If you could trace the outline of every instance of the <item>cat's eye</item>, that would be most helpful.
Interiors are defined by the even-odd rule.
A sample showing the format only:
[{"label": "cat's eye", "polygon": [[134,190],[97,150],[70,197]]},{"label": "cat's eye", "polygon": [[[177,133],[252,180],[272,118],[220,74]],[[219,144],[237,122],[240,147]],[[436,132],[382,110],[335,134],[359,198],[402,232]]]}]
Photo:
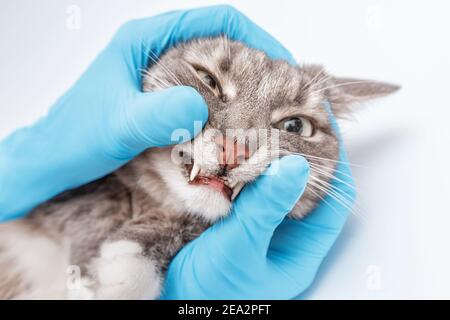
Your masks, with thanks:
[{"label": "cat's eye", "polygon": [[205,84],[207,84],[211,89],[216,90],[217,88],[217,83],[215,79],[209,74],[206,72],[202,70],[198,70],[197,72],[199,76]]},{"label": "cat's eye", "polygon": [[287,131],[288,132],[300,134],[303,137],[310,137],[312,136],[314,132],[314,128],[312,122],[308,119],[304,117],[292,117],[281,120],[276,126],[278,129]]}]

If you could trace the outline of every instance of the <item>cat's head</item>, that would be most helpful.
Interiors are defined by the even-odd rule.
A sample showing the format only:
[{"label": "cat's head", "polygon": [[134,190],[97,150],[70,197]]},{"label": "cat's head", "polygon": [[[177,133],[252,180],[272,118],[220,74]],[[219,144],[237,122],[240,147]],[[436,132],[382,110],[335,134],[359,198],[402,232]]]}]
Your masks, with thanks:
[{"label": "cat's head", "polygon": [[[328,105],[335,116],[344,117],[349,114],[352,104],[392,93],[399,88],[394,85],[372,81],[336,78],[327,73],[322,67],[317,65],[293,66],[282,60],[272,60],[262,52],[249,48],[243,44],[222,37],[207,39],[200,39],[181,44],[169,50],[150,66],[143,78],[143,91],[154,91],[180,84],[193,87],[204,97],[209,109],[209,119],[202,133],[192,141],[179,145],[146,152],[133,163],[134,169],[138,174],[140,186],[152,193],[157,192],[163,193],[164,203],[179,210],[201,215],[212,221],[228,213],[234,198],[245,184],[252,181],[262,173],[273,159],[289,154],[302,154],[316,169],[311,172],[310,181],[314,181],[304,194],[292,213],[296,217],[301,217],[310,211],[324,194],[327,184],[332,176],[339,151],[339,142],[330,121]],[[156,191],[152,181],[156,174],[163,182]]]}]

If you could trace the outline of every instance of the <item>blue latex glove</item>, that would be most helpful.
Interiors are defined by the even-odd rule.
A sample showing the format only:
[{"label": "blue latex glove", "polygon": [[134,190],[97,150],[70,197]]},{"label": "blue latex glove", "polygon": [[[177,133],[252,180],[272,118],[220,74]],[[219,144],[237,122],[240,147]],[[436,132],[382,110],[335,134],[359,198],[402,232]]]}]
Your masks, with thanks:
[{"label": "blue latex glove", "polygon": [[[285,218],[299,198],[306,186],[309,171],[307,162],[299,156],[289,156],[280,160],[274,175],[272,166],[268,169],[271,174],[261,176],[253,183],[245,187],[234,203],[230,216],[214,225],[180,251],[169,266],[163,299],[292,299],[305,291],[313,281],[321,263],[334,243],[345,223],[349,210],[328,195],[304,220],[294,220]],[[337,167],[336,179],[330,182],[344,194],[350,203],[354,200],[355,194],[351,174],[344,151],[340,149],[340,162]],[[336,122],[331,118],[337,131]]]},{"label": "blue latex glove", "polygon": [[201,96],[193,88],[177,87],[154,93],[141,93],[141,71],[146,68],[150,51],[157,56],[178,42],[197,37],[212,36],[226,33],[230,38],[244,42],[250,46],[264,51],[273,58],[283,58],[294,62],[289,53],[274,39],[236,10],[228,6],[216,6],[194,10],[172,12],[146,19],[131,21],[121,28],[110,43],[69,91],[57,101],[48,114],[34,125],[17,131],[0,143],[0,222],[22,216],[37,205],[68,189],[76,187],[106,175],[121,166],[147,148],[167,145],[178,141],[171,141],[171,134],[174,129],[185,128],[191,133],[191,137],[196,134],[193,123],[196,119],[205,123],[207,116],[207,107]]}]

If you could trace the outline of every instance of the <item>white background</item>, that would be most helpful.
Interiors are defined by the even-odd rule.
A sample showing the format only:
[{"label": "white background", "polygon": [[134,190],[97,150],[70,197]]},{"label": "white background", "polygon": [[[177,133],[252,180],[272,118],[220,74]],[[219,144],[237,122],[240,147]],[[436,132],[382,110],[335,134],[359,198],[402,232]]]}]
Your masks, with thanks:
[{"label": "white background", "polygon": [[[338,75],[386,80],[402,85],[402,90],[396,95],[370,104],[356,116],[357,121],[343,124],[343,132],[351,162],[364,166],[354,168],[359,194],[359,204],[363,213],[362,217],[353,216],[323,266],[313,287],[304,294],[302,298],[450,298],[450,211],[447,205],[450,195],[449,149],[450,141],[449,127],[450,105],[448,101],[450,66],[450,1],[383,1],[379,0],[329,1],[243,1],[228,1],[245,13],[282,42],[301,63],[310,62],[322,63]],[[49,107],[78,77],[121,24],[129,19],[152,15],[169,10],[212,4],[217,1],[77,0],[67,1],[59,0],[0,1],[0,138],[19,127],[30,123],[45,113]],[[70,4],[81,10],[81,29],[73,29],[67,22]]]}]

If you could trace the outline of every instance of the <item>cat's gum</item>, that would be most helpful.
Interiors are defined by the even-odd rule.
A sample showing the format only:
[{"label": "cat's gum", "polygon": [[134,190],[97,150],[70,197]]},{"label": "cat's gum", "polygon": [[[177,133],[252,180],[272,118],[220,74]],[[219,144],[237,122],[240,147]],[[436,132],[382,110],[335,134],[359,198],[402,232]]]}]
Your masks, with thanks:
[{"label": "cat's gum", "polygon": [[223,194],[225,198],[227,198],[230,202],[233,192],[233,190],[226,185],[222,180],[216,177],[210,176],[209,177],[203,176],[197,176],[194,180],[190,181],[189,184],[194,185],[203,185],[208,186],[217,191]]}]

